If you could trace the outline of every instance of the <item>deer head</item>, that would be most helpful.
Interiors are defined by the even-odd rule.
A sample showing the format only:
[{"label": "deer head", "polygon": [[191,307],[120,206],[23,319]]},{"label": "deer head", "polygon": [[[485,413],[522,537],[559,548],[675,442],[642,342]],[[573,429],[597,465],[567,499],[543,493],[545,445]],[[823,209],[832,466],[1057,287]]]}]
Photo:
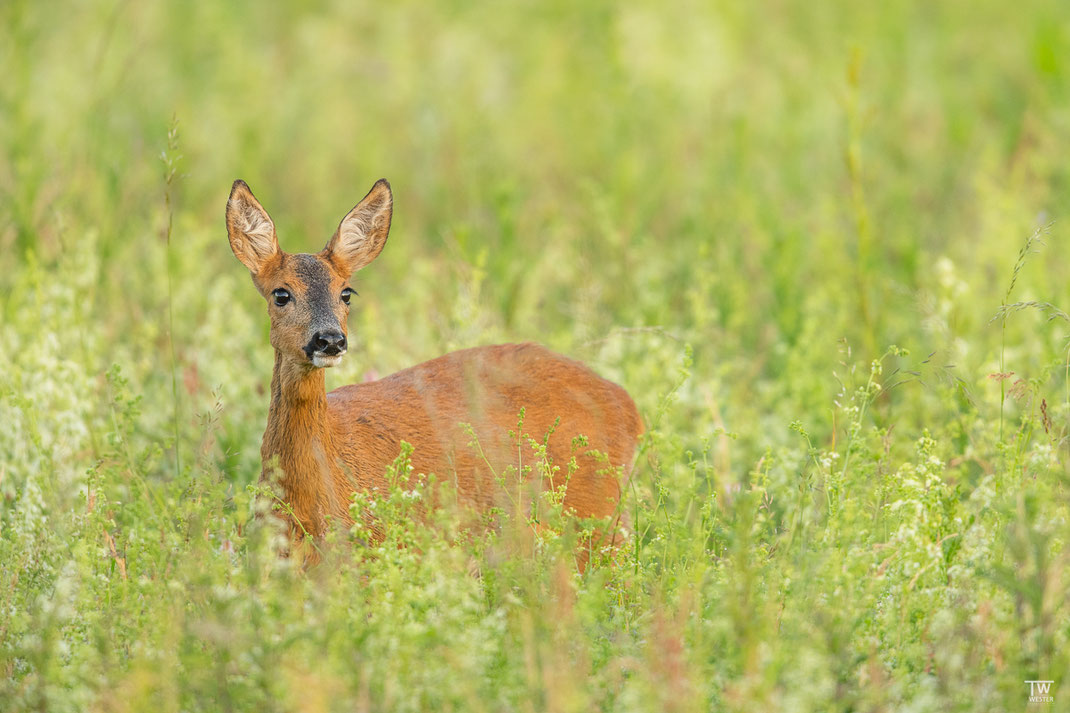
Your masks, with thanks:
[{"label": "deer head", "polygon": [[271,321],[270,342],[284,360],[309,368],[337,366],[347,349],[347,319],[352,290],[348,283],[351,275],[375,259],[384,247],[388,235],[392,213],[392,194],[388,181],[380,179],[363,199],[343,218],[334,235],[323,250],[315,254],[287,254],[280,249],[273,221],[243,180],[234,181],[227,206],[226,220],[230,244],[235,255],[250,271],[255,286],[267,302]]}]

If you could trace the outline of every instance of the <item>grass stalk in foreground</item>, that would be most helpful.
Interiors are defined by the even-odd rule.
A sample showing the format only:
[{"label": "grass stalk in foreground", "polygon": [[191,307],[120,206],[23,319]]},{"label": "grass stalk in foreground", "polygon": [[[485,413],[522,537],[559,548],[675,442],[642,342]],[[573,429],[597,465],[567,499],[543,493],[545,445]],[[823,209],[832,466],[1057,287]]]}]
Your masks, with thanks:
[{"label": "grass stalk in foreground", "polygon": [[181,470],[181,459],[179,443],[179,395],[177,385],[177,361],[174,337],[174,303],[173,271],[171,251],[174,212],[173,205],[173,189],[178,176],[178,164],[182,157],[178,152],[178,120],[176,114],[172,119],[168,128],[166,150],[161,153],[161,159],[165,167],[164,177],[165,185],[164,197],[167,221],[165,231],[165,265],[167,276],[168,340],[169,344],[173,419],[175,478],[179,477]]}]

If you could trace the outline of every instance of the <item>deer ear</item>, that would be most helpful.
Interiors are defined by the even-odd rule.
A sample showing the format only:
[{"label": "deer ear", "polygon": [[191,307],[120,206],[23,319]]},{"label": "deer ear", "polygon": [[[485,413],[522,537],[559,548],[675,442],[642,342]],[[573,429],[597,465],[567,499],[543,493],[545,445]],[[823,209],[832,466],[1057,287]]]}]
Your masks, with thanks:
[{"label": "deer ear", "polygon": [[325,250],[329,258],[350,274],[364,267],[378,256],[386,243],[392,216],[392,194],[389,183],[384,179],[379,179],[366,196],[343,219]]},{"label": "deer ear", "polygon": [[278,243],[274,224],[268,214],[257,200],[245,182],[237,179],[233,185],[227,205],[226,221],[230,245],[235,255],[254,275],[258,274],[269,260],[279,253]]}]

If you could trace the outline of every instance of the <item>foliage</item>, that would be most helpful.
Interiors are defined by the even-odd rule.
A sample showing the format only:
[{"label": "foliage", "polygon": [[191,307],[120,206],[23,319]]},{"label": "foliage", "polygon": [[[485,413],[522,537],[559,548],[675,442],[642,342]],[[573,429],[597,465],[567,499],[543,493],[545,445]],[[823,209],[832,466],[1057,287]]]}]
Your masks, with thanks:
[{"label": "foliage", "polygon": [[[0,4],[0,523],[0,709],[63,711],[490,711],[1021,710],[1031,679],[1054,679],[1056,708],[1070,700],[1069,487],[1070,263],[1062,220],[1070,207],[1070,16],[1060,2],[830,3],[345,3],[8,3]],[[576,572],[574,553],[587,527],[563,516],[559,490],[508,513],[480,535],[449,507],[426,511],[445,474],[416,474],[401,443],[390,492],[355,497],[356,527],[331,533],[320,565],[307,571],[275,554],[281,532],[274,518],[255,518],[271,356],[265,310],[226,243],[222,209],[232,179],[245,178],[274,217],[286,250],[318,250],[344,214],[380,175],[392,180],[397,212],[385,253],[359,276],[346,363],[328,373],[329,387],[382,375],[462,346],[531,339],[578,358],[629,389],[648,424],[625,504],[631,538],[611,563]],[[568,479],[570,464],[548,462],[544,434],[526,432],[519,415],[517,466],[499,475],[506,489],[522,474]]]}]

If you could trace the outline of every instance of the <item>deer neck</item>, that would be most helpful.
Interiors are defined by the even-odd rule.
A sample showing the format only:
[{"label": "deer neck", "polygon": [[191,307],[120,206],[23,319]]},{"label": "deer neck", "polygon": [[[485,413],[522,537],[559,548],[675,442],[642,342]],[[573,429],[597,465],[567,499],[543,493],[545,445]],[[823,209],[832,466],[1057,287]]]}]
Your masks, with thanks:
[{"label": "deer neck", "polygon": [[277,458],[277,468],[282,471],[279,481],[284,497],[303,529],[310,535],[319,536],[325,528],[324,515],[336,515],[335,472],[339,470],[338,455],[329,421],[325,384],[324,369],[308,367],[286,359],[276,350],[268,423],[262,444],[263,476],[268,478],[273,472],[272,462]]}]

